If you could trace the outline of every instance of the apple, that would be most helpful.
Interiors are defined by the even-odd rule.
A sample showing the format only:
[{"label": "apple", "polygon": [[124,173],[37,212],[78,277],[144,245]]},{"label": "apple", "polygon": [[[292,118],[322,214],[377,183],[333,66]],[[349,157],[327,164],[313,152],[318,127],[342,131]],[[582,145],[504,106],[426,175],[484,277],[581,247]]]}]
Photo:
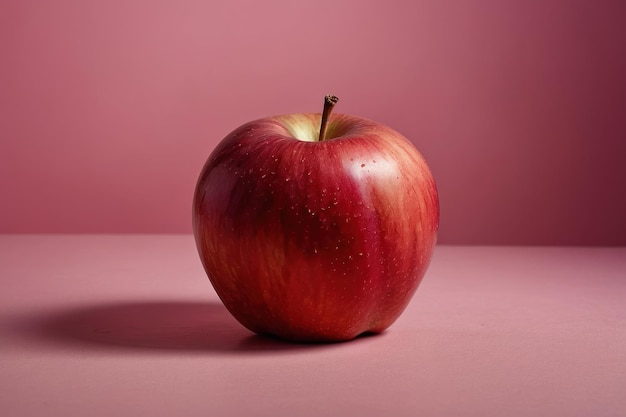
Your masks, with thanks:
[{"label": "apple", "polygon": [[193,230],[198,251],[205,270],[220,299],[235,318],[251,331],[292,341],[309,342],[347,341],[365,333],[381,333],[400,316],[415,292],[427,269],[435,247],[439,222],[439,203],[435,182],[425,160],[412,143],[396,131],[382,124],[358,117],[331,113],[337,97],[327,95],[323,113],[279,115],[250,122],[238,128],[224,138],[210,155],[199,176],[193,200]]}]

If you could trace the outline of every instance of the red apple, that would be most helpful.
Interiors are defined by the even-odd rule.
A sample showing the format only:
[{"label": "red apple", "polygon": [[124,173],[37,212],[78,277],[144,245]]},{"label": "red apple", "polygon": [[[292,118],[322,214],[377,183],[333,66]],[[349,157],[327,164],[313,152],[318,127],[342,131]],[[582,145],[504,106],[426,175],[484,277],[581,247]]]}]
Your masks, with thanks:
[{"label": "red apple", "polygon": [[364,333],[381,333],[398,318],[414,294],[427,268],[435,246],[439,220],[439,204],[435,183],[424,159],[414,146],[398,132],[381,124],[358,117],[330,113],[336,97],[327,96],[324,114],[295,114],[270,117],[250,122],[233,131],[212,152],[199,177],[193,201],[193,229],[200,258],[212,284],[226,307],[239,322],[252,331],[295,341],[346,341]]}]

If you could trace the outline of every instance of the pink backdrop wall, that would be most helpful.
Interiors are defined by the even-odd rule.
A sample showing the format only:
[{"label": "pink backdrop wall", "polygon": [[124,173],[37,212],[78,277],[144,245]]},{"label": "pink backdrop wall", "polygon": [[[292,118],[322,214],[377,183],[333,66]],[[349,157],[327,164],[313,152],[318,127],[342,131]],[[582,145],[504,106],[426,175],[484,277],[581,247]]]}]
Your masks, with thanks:
[{"label": "pink backdrop wall", "polygon": [[223,136],[243,122],[271,114],[320,110],[322,96],[329,91],[341,97],[338,112],[357,114],[384,122],[409,136],[427,158],[438,182],[442,207],[441,242],[491,244],[626,244],[626,6],[626,2],[557,0],[519,1],[292,1],[86,1],[80,0],[34,1],[5,0],[0,3],[0,232],[135,232],[190,233],[190,201],[196,178],[209,152]]}]

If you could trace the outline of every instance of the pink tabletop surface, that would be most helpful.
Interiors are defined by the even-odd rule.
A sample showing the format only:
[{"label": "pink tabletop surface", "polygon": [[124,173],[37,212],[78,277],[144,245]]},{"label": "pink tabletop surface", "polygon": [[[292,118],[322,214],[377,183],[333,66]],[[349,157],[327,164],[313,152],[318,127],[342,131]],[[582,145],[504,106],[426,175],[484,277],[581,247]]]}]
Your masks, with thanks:
[{"label": "pink tabletop surface", "polygon": [[341,344],[321,345],[288,345],[251,334],[232,319],[220,303],[202,269],[190,235],[18,236],[0,236],[0,415],[5,416],[277,416],[626,416],[626,248],[543,248],[438,246],[430,271],[406,311],[386,333]]}]

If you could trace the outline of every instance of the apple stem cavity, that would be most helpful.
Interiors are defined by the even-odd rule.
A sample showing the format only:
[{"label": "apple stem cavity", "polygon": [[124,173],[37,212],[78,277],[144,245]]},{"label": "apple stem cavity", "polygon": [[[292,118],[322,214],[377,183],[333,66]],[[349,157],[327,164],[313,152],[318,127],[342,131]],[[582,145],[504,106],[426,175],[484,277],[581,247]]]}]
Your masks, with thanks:
[{"label": "apple stem cavity", "polygon": [[326,139],[328,120],[331,113],[334,107],[338,101],[338,97],[331,95],[326,95],[324,99],[324,105],[321,122],[319,137],[320,142]]}]

